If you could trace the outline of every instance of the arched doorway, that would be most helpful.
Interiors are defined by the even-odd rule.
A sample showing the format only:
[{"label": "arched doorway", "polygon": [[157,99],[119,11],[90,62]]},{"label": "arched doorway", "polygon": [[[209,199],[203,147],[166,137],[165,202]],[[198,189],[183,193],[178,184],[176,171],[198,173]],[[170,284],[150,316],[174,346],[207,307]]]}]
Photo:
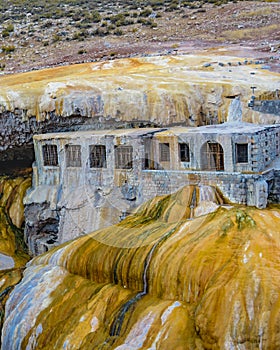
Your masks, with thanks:
[{"label": "arched doorway", "polygon": [[202,146],[201,151],[201,168],[202,170],[211,171],[223,171],[224,169],[224,152],[222,147],[219,143],[215,142],[208,141]]}]

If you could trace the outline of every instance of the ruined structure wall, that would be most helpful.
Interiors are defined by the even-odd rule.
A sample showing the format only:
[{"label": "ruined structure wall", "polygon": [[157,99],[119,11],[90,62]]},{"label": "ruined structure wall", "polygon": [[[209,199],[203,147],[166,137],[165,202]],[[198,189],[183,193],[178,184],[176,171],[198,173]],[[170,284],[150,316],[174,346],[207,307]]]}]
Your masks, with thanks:
[{"label": "ruined structure wall", "polygon": [[279,116],[280,114],[280,100],[269,100],[257,101],[255,100],[253,108],[253,110],[257,111],[261,113],[267,113],[277,115]]},{"label": "ruined structure wall", "polygon": [[252,164],[252,171],[260,171],[267,167],[279,154],[279,137],[280,135],[279,128],[275,128],[267,130],[258,133],[252,137],[252,146],[251,150]]},{"label": "ruined structure wall", "polygon": [[280,170],[275,170],[274,173],[274,179],[270,183],[271,186],[269,196],[269,201],[272,203],[280,203]]},{"label": "ruined structure wall", "polygon": [[188,184],[203,185],[209,185],[216,186],[228,200],[234,203],[243,204],[260,207],[266,207],[267,203],[267,198],[259,198],[257,184],[259,183],[264,184],[265,181],[271,177],[271,174],[264,175],[257,175],[234,173],[203,172],[171,171],[164,170],[160,171],[154,171],[144,170],[142,176],[142,181],[143,201],[147,200],[157,195],[162,195],[171,193]]}]

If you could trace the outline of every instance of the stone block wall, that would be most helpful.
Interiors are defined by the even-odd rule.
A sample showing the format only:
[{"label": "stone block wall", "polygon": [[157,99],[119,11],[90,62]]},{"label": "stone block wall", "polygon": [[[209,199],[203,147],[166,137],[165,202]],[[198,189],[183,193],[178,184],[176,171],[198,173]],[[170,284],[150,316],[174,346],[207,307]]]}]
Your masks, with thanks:
[{"label": "stone block wall", "polygon": [[271,203],[280,203],[280,170],[275,170],[274,173],[274,177],[273,181],[270,181],[269,201]]},{"label": "stone block wall", "polygon": [[271,114],[280,115],[280,100],[265,100],[261,101],[255,101],[254,105],[252,108],[252,109],[261,113],[266,113]]},{"label": "stone block wall", "polygon": [[230,202],[252,206],[256,206],[260,208],[266,207],[267,201],[266,181],[269,176],[237,173],[197,172],[177,171],[167,171],[169,170],[156,171],[144,170],[142,176],[142,185],[143,201],[147,200],[157,195],[162,195],[171,193],[188,184],[203,185],[209,185],[216,186]]},{"label": "stone block wall", "polygon": [[268,128],[270,129],[260,132],[256,133],[252,138],[251,155],[252,167],[252,171],[260,171],[268,166],[279,154],[279,138],[280,134],[279,132],[279,128]]}]

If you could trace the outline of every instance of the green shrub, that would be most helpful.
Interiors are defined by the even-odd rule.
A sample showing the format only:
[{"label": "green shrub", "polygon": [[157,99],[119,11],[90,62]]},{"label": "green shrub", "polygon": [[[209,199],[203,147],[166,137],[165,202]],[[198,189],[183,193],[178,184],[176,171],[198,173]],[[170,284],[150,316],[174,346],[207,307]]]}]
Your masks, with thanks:
[{"label": "green shrub", "polygon": [[118,28],[114,31],[114,35],[119,36],[123,35],[123,31],[119,28]]},{"label": "green shrub", "polygon": [[10,23],[6,26],[5,30],[11,33],[12,32],[14,31],[14,25],[11,23]]},{"label": "green shrub", "polygon": [[3,45],[1,48],[4,53],[7,54],[11,53],[15,51],[15,46],[13,45],[6,45],[8,46]]},{"label": "green shrub", "polygon": [[152,9],[148,8],[144,9],[144,10],[140,12],[140,16],[143,17],[147,17],[152,14]]},{"label": "green shrub", "polygon": [[93,23],[98,23],[100,22],[102,18],[99,12],[95,10],[95,12],[94,10],[91,14],[91,19]]},{"label": "green shrub", "polygon": [[8,31],[4,29],[2,32],[2,37],[5,38],[9,36],[10,35],[10,31],[9,33]]}]

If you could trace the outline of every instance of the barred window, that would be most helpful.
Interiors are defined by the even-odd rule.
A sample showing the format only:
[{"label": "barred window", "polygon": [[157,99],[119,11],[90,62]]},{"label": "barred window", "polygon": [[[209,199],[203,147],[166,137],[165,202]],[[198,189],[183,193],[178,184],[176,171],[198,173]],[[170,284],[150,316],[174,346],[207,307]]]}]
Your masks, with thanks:
[{"label": "barred window", "polygon": [[81,146],[79,145],[66,145],[66,167],[81,167]]},{"label": "barred window", "polygon": [[115,146],[115,168],[118,169],[131,169],[133,166],[133,147],[131,146]]},{"label": "barred window", "polygon": [[89,148],[89,152],[90,168],[105,168],[107,167],[106,158],[106,147],[103,145],[90,145]]},{"label": "barred window", "polygon": [[179,153],[180,161],[183,162],[190,162],[190,158],[189,145],[186,143],[179,143]]},{"label": "barred window", "polygon": [[248,163],[248,145],[247,143],[245,144],[236,144],[236,162],[239,163]]},{"label": "barred window", "polygon": [[58,159],[57,146],[55,145],[43,145],[42,148],[43,158],[43,162],[44,166],[58,166]]},{"label": "barred window", "polygon": [[159,146],[160,155],[159,156],[161,157],[159,157],[161,162],[169,162],[170,160],[170,147],[169,143],[160,143]]}]

